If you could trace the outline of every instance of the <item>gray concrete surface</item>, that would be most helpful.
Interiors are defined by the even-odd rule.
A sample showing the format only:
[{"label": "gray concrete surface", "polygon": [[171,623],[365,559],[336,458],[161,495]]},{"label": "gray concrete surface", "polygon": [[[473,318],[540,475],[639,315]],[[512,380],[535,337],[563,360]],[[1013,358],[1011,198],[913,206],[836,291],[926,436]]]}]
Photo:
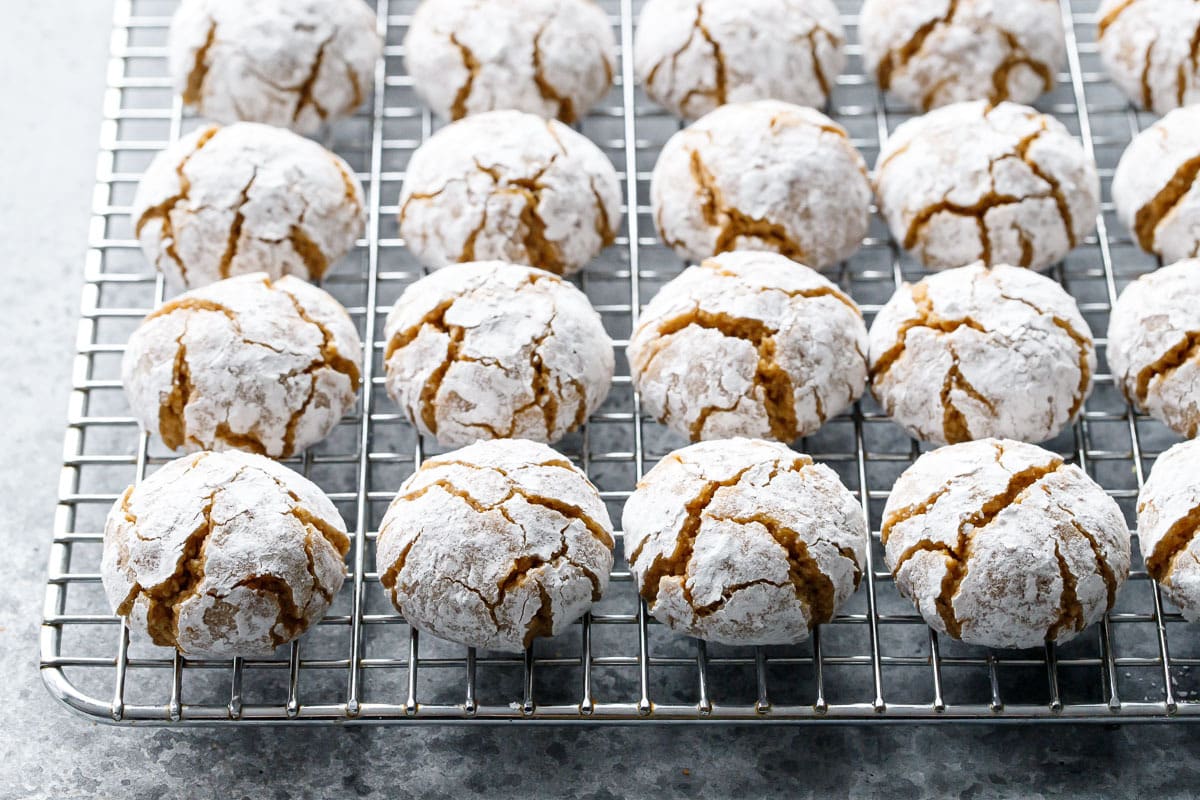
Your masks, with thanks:
[{"label": "gray concrete surface", "polygon": [[7,429],[0,450],[0,484],[5,510],[0,521],[0,798],[87,797],[153,798],[482,797],[897,797],[1192,797],[1200,792],[1200,762],[1195,751],[1197,728],[1129,727],[1118,729],[977,727],[744,729],[401,729],[194,731],[114,729],[82,721],[52,703],[38,678],[36,634],[57,476],[103,81],[110,4],[102,0],[6,0],[0,34],[0,105],[5,121],[0,143],[0,302],[5,318],[0,345],[0,416]]}]

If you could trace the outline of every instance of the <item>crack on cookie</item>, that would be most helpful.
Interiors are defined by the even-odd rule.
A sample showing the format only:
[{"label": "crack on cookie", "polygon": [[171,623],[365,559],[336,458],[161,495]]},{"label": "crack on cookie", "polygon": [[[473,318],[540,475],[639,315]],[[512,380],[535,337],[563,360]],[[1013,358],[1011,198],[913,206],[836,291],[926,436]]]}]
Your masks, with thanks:
[{"label": "crack on cookie", "polygon": [[381,585],[387,590],[394,606],[399,607],[399,602],[397,597],[398,579],[400,573],[404,568],[410,553],[421,537],[422,533],[418,530],[403,546],[393,563],[379,576]]},{"label": "crack on cookie", "polygon": [[[279,607],[275,625],[268,632],[273,647],[277,647],[296,638],[305,628],[307,620],[303,610],[296,605],[293,587],[284,579],[274,575],[264,574],[256,574],[237,582],[234,587],[246,588],[257,594],[274,599]],[[282,628],[282,635],[275,628]]]},{"label": "crack on cookie", "polygon": [[708,170],[698,150],[692,150],[690,156],[690,172],[697,186],[701,212],[706,223],[717,229],[713,251],[717,254],[737,249],[738,240],[742,238],[757,239],[783,255],[795,261],[804,262],[806,258],[804,249],[791,237],[784,225],[761,218],[751,217],[727,204],[712,172]]},{"label": "crack on cookie", "polygon": [[1075,344],[1078,352],[1078,366],[1080,373],[1080,377],[1072,404],[1069,410],[1068,419],[1074,420],[1083,407],[1091,381],[1091,370],[1088,355],[1092,351],[1093,346],[1090,338],[1078,332],[1068,320],[1055,315],[1051,317],[1053,324],[1065,332]]},{"label": "crack on cookie", "polygon": [[360,381],[360,374],[358,365],[352,360],[339,353],[334,342],[333,332],[320,321],[309,314],[302,302],[292,293],[273,285],[268,282],[268,288],[274,288],[287,296],[293,305],[299,317],[305,322],[316,327],[322,337],[322,341],[319,347],[320,359],[323,366],[327,366],[335,371],[344,375],[350,379],[352,392],[357,392]]},{"label": "crack on cookie", "polygon": [[[1048,132],[1046,117],[1041,117],[1039,129],[1019,141],[1015,149],[1016,154],[1037,178],[1048,184],[1050,195],[1054,200],[1058,210],[1070,248],[1075,248],[1077,242],[1071,210],[1058,179],[1043,169],[1041,165],[1029,155],[1029,150],[1042,134]],[[1040,195],[1030,195],[1028,199],[1035,199]]]},{"label": "crack on cookie", "polygon": [[305,79],[294,89],[297,95],[297,100],[292,117],[293,122],[298,121],[301,114],[305,108],[311,105],[323,122],[328,116],[328,111],[316,100],[313,91],[324,61],[326,47],[332,42],[336,32],[320,43]]},{"label": "crack on cookie", "polygon": [[[1066,462],[1055,456],[1045,465],[1034,465],[1011,474],[1003,492],[990,498],[975,512],[960,522],[957,533],[957,540],[954,546],[924,538],[908,548],[898,557],[892,570],[894,576],[899,576],[901,569],[917,552],[941,552],[945,557],[945,571],[938,596],[935,601],[935,607],[948,635],[956,639],[961,639],[961,624],[953,607],[953,600],[968,573],[973,541],[976,534],[987,526],[1004,510],[1019,500],[1020,496],[1044,478],[1058,470]],[[996,444],[997,460],[1003,454],[1003,448]]]},{"label": "crack on cookie", "polygon": [[713,36],[703,21],[704,1],[700,0],[697,4],[697,11],[693,26],[693,34],[698,33],[710,47],[712,52],[714,75],[714,85],[712,89],[694,88],[688,90],[680,102],[680,107],[686,109],[694,96],[698,95],[708,97],[718,106],[728,103],[728,75],[722,47]]},{"label": "crack on cookie", "polygon": [[1152,553],[1145,560],[1146,569],[1152,577],[1161,583],[1169,584],[1173,573],[1175,562],[1179,555],[1187,550],[1200,528],[1200,504],[1189,509],[1187,513],[1175,520],[1155,546]]},{"label": "crack on cookie", "polygon": [[955,405],[952,398],[953,391],[957,389],[984,406],[993,416],[997,412],[993,403],[976,389],[962,374],[958,355],[952,343],[947,342],[947,349],[951,357],[951,364],[946,373],[940,393],[940,401],[943,407],[943,438],[950,444],[973,440],[966,417]]},{"label": "crack on cookie", "polygon": [[1049,92],[1053,89],[1055,81],[1053,72],[1048,65],[1033,58],[1021,44],[1014,34],[1001,28],[996,28],[1006,43],[1008,50],[1002,62],[992,72],[992,90],[989,95],[989,105],[994,106],[1009,99],[1008,81],[1011,71],[1022,65],[1028,67],[1042,79],[1043,91]]},{"label": "crack on cookie", "polygon": [[603,199],[595,184],[596,176],[589,176],[589,184],[594,200],[596,209],[595,228],[600,240],[602,249],[614,243],[616,236],[616,231],[609,217],[608,211]]},{"label": "crack on cookie", "polygon": [[1042,489],[1055,505],[1068,516],[1068,520],[1071,525],[1088,543],[1093,553],[1097,573],[1105,584],[1107,601],[1106,609],[1111,610],[1115,605],[1117,592],[1120,584],[1106,558],[1097,538],[1083,527],[1071,510],[1053,498],[1052,494],[1048,487],[1043,484]]},{"label": "crack on cookie", "polygon": [[915,306],[915,315],[904,321],[897,330],[895,343],[877,359],[872,370],[872,385],[877,391],[880,384],[894,365],[906,352],[908,332],[916,328],[924,328],[933,331],[938,335],[948,334],[964,326],[985,334],[989,332],[982,324],[969,317],[954,319],[941,317],[933,310],[933,300],[928,293],[928,286],[922,282],[910,286],[910,293]]},{"label": "crack on cookie", "polygon": [[184,342],[188,329],[188,323],[185,319],[180,335],[176,339],[176,351],[173,359],[171,388],[165,399],[160,400],[158,419],[159,434],[165,445],[172,450],[177,450],[189,441],[194,441],[188,434],[185,412],[195,388],[193,383],[187,358],[187,347]]},{"label": "crack on cookie", "polygon": [[1085,614],[1077,594],[1077,578],[1072,572],[1056,541],[1054,545],[1054,552],[1063,586],[1060,595],[1058,619],[1048,628],[1045,639],[1049,642],[1057,641],[1064,630],[1079,632],[1086,624]]},{"label": "crack on cookie", "polygon": [[455,33],[450,33],[448,42],[459,51],[463,66],[467,71],[467,78],[459,87],[452,102],[451,109],[451,120],[459,120],[466,116],[468,111],[466,106],[481,65],[471,49],[460,41]]},{"label": "crack on cookie", "polygon": [[826,75],[820,59],[816,37],[819,33],[825,37],[831,48],[836,50],[840,44],[840,40],[822,26],[814,22],[813,27],[805,34],[815,77],[821,89],[822,95],[825,99],[830,96],[832,88],[830,78]]},{"label": "crack on cookie", "polygon": [[1103,38],[1110,26],[1117,21],[1120,15],[1139,0],[1124,0],[1120,4],[1111,9],[1108,13],[1098,20],[1097,27],[1097,38]]},{"label": "crack on cookie", "polygon": [[[736,486],[744,475],[755,466],[751,465],[740,470],[729,478],[719,481],[706,481],[694,498],[686,503],[684,508],[686,517],[677,535],[673,551],[670,555],[657,554],[642,578],[641,596],[653,608],[658,596],[661,582],[666,577],[680,578],[681,587],[686,601],[692,606],[690,591],[687,585],[686,574],[689,567],[696,538],[702,523],[702,517],[719,489]],[[647,539],[629,555],[628,562],[632,567],[639,558]]]},{"label": "crack on cookie", "polygon": [[[547,440],[555,440],[558,426],[559,398],[550,388],[550,379],[552,372],[545,364],[541,349],[548,338],[554,334],[553,324],[557,316],[557,310],[553,310],[542,332],[530,342],[528,363],[531,370],[530,389],[532,396],[530,402],[514,409],[508,430],[504,438],[511,438],[521,415],[532,408],[541,409]],[[558,393],[561,394],[561,382]]]},{"label": "crack on cookie", "polygon": [[207,57],[210,50],[216,41],[217,22],[210,18],[205,42],[195,52],[192,66],[187,77],[184,89],[182,93],[182,101],[189,106],[194,106],[199,104],[202,98],[203,85],[208,71]]},{"label": "crack on cookie", "polygon": [[808,612],[809,629],[832,620],[835,607],[835,588],[831,578],[822,570],[799,533],[764,513],[758,513],[753,515],[713,519],[741,525],[758,524],[770,535],[784,552],[788,566],[788,579],[797,598]]},{"label": "crack on cookie", "polygon": [[695,618],[704,618],[710,616],[722,610],[733,598],[737,594],[746,589],[761,585],[767,585],[779,588],[792,588],[792,583],[782,583],[763,578],[753,580],[732,584],[723,590],[721,597],[717,600],[702,606],[693,606],[692,611]]},{"label": "crack on cookie", "polygon": [[924,499],[916,503],[905,506],[891,513],[883,522],[880,533],[881,543],[886,545],[892,530],[895,526],[912,519],[929,513],[939,499],[950,491],[952,485],[948,483]]},{"label": "crack on cookie", "polygon": [[249,192],[254,183],[257,176],[257,166],[252,171],[251,177],[241,191],[239,200],[234,209],[234,218],[230,226],[226,246],[218,265],[218,273],[220,279],[229,278],[231,265],[237,254],[242,230],[244,225],[244,207],[249,201]]},{"label": "crack on cookie", "polygon": [[178,205],[188,200],[191,186],[190,180],[184,171],[188,163],[221,129],[217,126],[211,126],[198,136],[194,148],[180,160],[175,169],[179,186],[178,191],[157,204],[146,209],[135,223],[135,236],[140,237],[145,224],[154,219],[159,220],[161,228],[160,239],[167,242],[164,251],[179,267],[182,282],[187,284],[187,267],[176,247],[177,241],[171,215]]},{"label": "crack on cookie", "polygon": [[311,239],[300,225],[294,224],[290,226],[288,239],[294,250],[304,264],[310,280],[317,281],[323,277],[329,266],[328,258],[317,243]]},{"label": "crack on cookie", "polygon": [[[755,390],[761,391],[761,400],[772,435],[781,441],[793,441],[798,434],[793,382],[790,375],[777,361],[776,330],[761,320],[711,312],[696,307],[692,311],[658,323],[657,335],[665,339],[691,326],[716,330],[725,336],[747,342],[755,348],[758,358],[753,382]],[[689,432],[693,441],[700,441],[708,414],[713,410],[707,407],[692,424]],[[752,394],[746,399],[755,399]]]},{"label": "crack on cookie", "polygon": [[1143,250],[1152,253],[1159,253],[1155,248],[1158,226],[1179,204],[1191,189],[1200,172],[1200,156],[1196,156],[1181,164],[1171,178],[1150,201],[1137,210],[1134,221],[1133,232]]},{"label": "crack on cookie", "polygon": [[553,19],[549,19],[540,26],[533,37],[531,58],[533,73],[533,80],[542,99],[557,105],[556,117],[565,124],[573,124],[577,118],[571,97],[561,94],[545,75],[543,68],[540,39]]},{"label": "crack on cookie", "polygon": [[[1156,378],[1161,382],[1167,380],[1177,369],[1193,360],[1200,351],[1200,331],[1188,331],[1177,343],[1166,350],[1158,359],[1139,370],[1135,378],[1134,397],[1138,404],[1145,408],[1151,382]],[[1122,382],[1124,388],[1128,379]]]},{"label": "crack on cookie", "polygon": [[922,50],[926,40],[938,27],[952,22],[957,10],[957,0],[949,0],[946,13],[942,16],[931,19],[919,26],[910,39],[897,49],[890,49],[881,60],[876,70],[877,81],[881,89],[888,90],[891,85],[891,78],[895,70],[903,67]]}]

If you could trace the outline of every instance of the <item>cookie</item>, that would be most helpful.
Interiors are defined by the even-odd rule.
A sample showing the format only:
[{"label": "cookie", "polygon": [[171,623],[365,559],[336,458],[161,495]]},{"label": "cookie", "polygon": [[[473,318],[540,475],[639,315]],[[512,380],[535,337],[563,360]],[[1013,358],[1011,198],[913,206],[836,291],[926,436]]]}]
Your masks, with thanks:
[{"label": "cookie", "polygon": [[570,124],[580,119],[610,90],[616,62],[614,37],[606,13],[591,0],[524,0],[520,4],[501,0],[424,0],[415,11],[404,41],[406,68],[422,101],[437,114],[454,121],[470,114],[509,108]]},{"label": "cookie", "polygon": [[1200,472],[1200,442],[1190,441],[1176,444],[1160,455],[1139,494],[1137,516],[1139,547],[1148,572],[1159,584],[1166,596],[1182,611],[1184,618],[1190,622],[1200,621],[1200,544],[1195,535],[1200,519],[1200,484],[1196,481]]},{"label": "cookie", "polygon": [[1133,138],[1121,157],[1112,180],[1112,197],[1119,217],[1141,248],[1168,263],[1200,256],[1200,183],[1196,179],[1200,171],[1200,107],[1193,106],[1172,111]]},{"label": "cookie", "polygon": [[1200,6],[1190,0],[1105,0],[1098,11],[1097,40],[1099,53],[1109,75],[1131,100],[1142,108],[1160,114],[1200,101],[1200,50],[1195,43],[1200,40]]},{"label": "cookie", "polygon": [[771,98],[803,106],[824,106],[844,65],[844,32],[833,0],[648,0],[639,14],[635,47],[635,68],[648,97],[678,116],[693,120],[723,105]]},{"label": "cookie", "polygon": [[458,262],[498,260],[531,265],[560,275],[575,272],[614,241],[621,219],[621,190],[614,167],[600,149],[583,136],[559,122],[516,111],[495,111],[469,116],[438,131],[411,156],[400,198],[399,228],[407,246],[424,266],[435,268]]},{"label": "cookie", "polygon": [[272,279],[291,274],[307,280],[320,280],[332,264],[351,250],[366,218],[362,189],[349,166],[340,158],[314,142],[285,130],[255,123],[239,123],[225,127],[210,126],[199,129],[160,152],[149,165],[138,186],[131,211],[135,233],[147,258],[161,271],[170,292],[200,287],[221,279],[252,272],[266,272]]},{"label": "cookie", "polygon": [[1107,336],[1107,358],[1116,384],[1130,404],[1140,411],[1150,414],[1179,434],[1192,438],[1200,431],[1200,367],[1195,357],[1200,350],[1200,309],[1196,306],[1200,291],[1200,259],[1187,259],[1142,276],[1124,289],[1111,312]]},{"label": "cookie", "polygon": [[268,656],[278,646],[296,639],[327,612],[345,577],[344,557],[350,546],[344,522],[331,501],[309,480],[266,458],[242,452],[215,453],[206,451],[171,461],[137,485],[128,487],[111,509],[105,525],[101,572],[104,589],[115,613],[126,619],[132,638],[176,649],[185,656],[219,658]]},{"label": "cookie", "polygon": [[122,381],[134,416],[170,449],[187,451],[238,449],[278,458],[290,457],[326,437],[355,402],[362,356],[358,331],[343,307],[331,295],[292,276],[273,281],[260,273],[230,279],[178,296],[147,316],[131,336],[122,361]]},{"label": "cookie", "polygon": [[250,121],[312,133],[326,122],[352,114],[365,100],[382,46],[374,10],[361,0],[257,0],[249,4],[236,0],[183,0],[172,18],[168,40],[169,65],[173,83],[185,106],[193,108],[202,116],[224,123]]},{"label": "cookie", "polygon": [[528,648],[536,637],[558,635],[605,593],[612,564],[613,531],[606,507],[584,473],[546,445],[517,439],[499,439],[478,443],[426,461],[402,486],[383,518],[377,544],[376,567],[389,598],[412,626],[437,636],[474,647],[512,652]]},{"label": "cookie", "polygon": [[883,146],[874,172],[875,188],[881,210],[896,240],[932,270],[957,267],[977,261],[1042,269],[1058,261],[1093,231],[1099,207],[1099,180],[1094,162],[1060,122],[1031,108],[1008,102],[995,105],[979,101],[947,105],[901,124]]},{"label": "cookie", "polygon": [[442,445],[457,446],[488,438],[521,438],[550,443],[579,428],[609,393],[614,367],[613,344],[585,295],[565,280],[541,270],[499,262],[477,262],[446,267],[408,286],[389,314],[385,328],[386,348],[384,353],[388,393],[422,434],[435,437]]},{"label": "cookie", "polygon": [[828,419],[844,411],[862,392],[866,379],[867,331],[857,305],[833,284],[809,268],[770,252],[743,251],[720,254],[690,268],[664,286],[642,312],[627,349],[634,385],[641,393],[643,407],[653,416],[693,441],[741,436],[769,438],[787,442],[816,431]]},{"label": "cookie", "polygon": [[695,261],[735,249],[768,250],[820,269],[850,257],[861,245],[868,223],[872,193],[864,160],[850,142],[844,129],[816,110],[773,100],[724,105],[672,136],[663,147],[653,172],[650,189],[652,210],[661,240],[683,258]]},{"label": "cookie", "polygon": [[901,594],[912,601],[925,620],[936,631],[971,644],[995,648],[1030,648],[1068,641],[1111,609],[1130,568],[1130,535],[1116,502],[1081,469],[1034,445],[999,439],[985,439],[947,446],[924,454],[897,479],[884,508],[881,534],[886,560]]},{"label": "cookie", "polygon": [[883,90],[890,90],[914,107],[923,111],[952,103],[982,99],[993,105],[1009,100],[1026,105],[1054,87],[1057,71],[1064,62],[1066,53],[1061,11],[1057,0],[866,0],[861,9],[859,30],[865,66]]},{"label": "cookie", "polygon": [[806,639],[812,628],[829,620],[857,588],[866,565],[867,530],[861,506],[830,469],[775,442],[738,438],[695,444],[669,454],[645,475],[628,501],[623,514],[624,545],[633,578],[652,615],[675,631],[711,641],[740,645],[790,644]]},{"label": "cookie", "polygon": [[870,331],[871,389],[888,414],[916,438],[943,444],[994,437],[1036,442],[1052,438],[1079,415],[1090,392],[1097,363],[1093,338],[1072,297],[1055,281],[1031,271],[1005,265],[990,267],[978,263],[928,276],[915,284],[903,284],[875,318]]}]

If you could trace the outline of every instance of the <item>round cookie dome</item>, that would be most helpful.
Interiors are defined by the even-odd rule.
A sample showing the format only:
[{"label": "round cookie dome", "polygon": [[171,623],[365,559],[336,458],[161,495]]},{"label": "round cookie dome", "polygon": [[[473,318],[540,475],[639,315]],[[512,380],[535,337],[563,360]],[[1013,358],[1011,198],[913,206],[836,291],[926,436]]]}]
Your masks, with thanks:
[{"label": "round cookie dome", "polygon": [[382,48],[374,10],[361,0],[256,0],[251,4],[240,0],[183,0],[171,22],[168,43],[170,73],[184,104],[196,109],[202,116],[224,123],[248,120],[311,134],[327,121],[352,114],[364,101]]},{"label": "round cookie dome", "polygon": [[804,106],[818,107],[824,105],[844,64],[844,32],[833,0],[793,0],[783,3],[772,0],[648,0],[639,15],[635,48],[635,67],[645,91],[653,100],[681,118],[696,119],[721,105],[772,98]]},{"label": "round cookie dome", "polygon": [[279,458],[289,457],[326,437],[354,404],[359,381],[361,345],[356,328],[344,308],[329,294],[296,278],[285,277],[273,282],[261,273],[233,278],[181,295],[147,316],[130,338],[122,363],[122,380],[133,413],[147,430],[156,432],[170,450],[244,450]]},{"label": "round cookie dome", "polygon": [[518,4],[504,0],[425,0],[417,8],[404,41],[406,68],[421,99],[438,115],[455,121],[470,114],[501,109],[513,109],[571,123],[583,117],[611,88],[615,62],[615,41],[606,13],[591,0],[524,0]]},{"label": "round cookie dome", "polygon": [[1094,229],[1099,203],[1099,180],[1094,163],[1060,122],[1029,107],[1007,102],[994,106],[980,101],[948,105],[901,124],[883,146],[875,169],[875,187],[881,211],[897,241],[931,269],[958,267],[976,260],[1041,269],[1061,259]]},{"label": "round cookie dome", "polygon": [[1174,110],[1134,137],[1122,155],[1113,176],[1111,192],[1118,215],[1142,249],[1157,256],[1168,263],[1200,255],[1200,183],[1196,179],[1200,171],[1200,105]]},{"label": "round cookie dome", "polygon": [[695,261],[734,249],[769,250],[820,268],[847,258],[859,249],[868,225],[871,189],[864,160],[850,143],[844,129],[816,110],[773,100],[724,105],[672,136],[664,146],[653,171],[650,190],[652,209],[660,238],[683,258]]},{"label": "round cookie dome", "polygon": [[986,100],[993,105],[1009,100],[1027,104],[1054,87],[1056,74],[1066,55],[1061,12],[1057,0],[866,0],[860,13],[860,30],[865,65],[883,90],[890,90],[921,111],[961,101]]},{"label": "round cookie dome", "polygon": [[527,264],[559,274],[572,274],[614,241],[621,218],[621,190],[615,170],[603,152],[585,137],[557,121],[515,111],[494,111],[470,116],[441,129],[412,154],[400,198],[399,227],[406,244],[424,266],[436,268],[452,263],[494,259]]},{"label": "round cookie dome", "polygon": [[830,469],[778,443],[739,438],[695,444],[669,454],[643,477],[623,512],[624,545],[633,578],[652,615],[675,631],[710,641],[741,645],[790,644],[806,639],[814,626],[827,622],[856,589],[866,566],[867,529],[861,506]]},{"label": "round cookie dome", "polygon": [[499,439],[478,443],[426,461],[404,482],[382,521],[377,544],[376,566],[382,585],[397,608],[414,627],[467,646],[516,652],[530,646],[536,637],[557,635],[587,610],[606,590],[612,565],[612,527],[605,505],[583,472],[546,445],[517,439]]},{"label": "round cookie dome", "polygon": [[1029,648],[1068,641],[1111,609],[1130,568],[1130,536],[1117,503],[1079,468],[1036,446],[1009,440],[987,439],[947,446],[924,454],[898,478],[885,505],[881,533],[886,559],[901,594],[911,600],[932,629],[973,645],[998,648]]},{"label": "round cookie dome", "polygon": [[859,397],[865,385],[867,335],[860,311],[851,299],[817,272],[774,253],[743,251],[720,254],[689,268],[662,288],[642,312],[627,349],[632,376],[648,412],[678,432],[695,440],[742,436],[767,437],[787,442],[816,431],[825,421],[844,410]]},{"label": "round cookie dome", "polygon": [[477,262],[446,267],[412,284],[397,301],[387,320],[385,359],[388,392],[422,434],[436,437],[442,445],[460,446],[482,438],[517,438],[553,442],[580,426],[608,395],[614,368],[613,344],[585,295],[565,280],[541,270],[499,262]]},{"label": "round cookie dome", "polygon": [[1200,431],[1200,366],[1194,357],[1200,347],[1200,259],[1186,259],[1142,276],[1125,288],[1112,310],[1107,333],[1107,358],[1116,384],[1130,404],[1139,410],[1150,414],[1179,434],[1192,438]]},{"label": "round cookie dome", "polygon": [[1200,6],[1190,0],[1105,0],[1098,11],[1097,41],[1099,53],[1110,76],[1132,101],[1145,109],[1163,115],[1172,109],[1200,102],[1200,69],[1195,42],[1200,35]]},{"label": "round cookie dome", "polygon": [[873,393],[890,416],[917,439],[942,443],[996,437],[1038,442],[1051,438],[1079,415],[1091,388],[1097,360],[1092,336],[1073,299],[1052,279],[1027,270],[1005,265],[990,267],[979,263],[929,276],[915,284],[903,284],[874,320],[870,330],[870,361]]},{"label": "round cookie dome", "polygon": [[1158,457],[1149,477],[1139,493],[1137,519],[1139,546],[1148,572],[1159,584],[1168,598],[1180,608],[1185,619],[1191,622],[1200,621],[1200,542],[1195,535],[1197,528],[1196,518],[1200,511],[1200,484],[1196,481],[1200,472],[1200,442],[1190,441],[1176,444]]},{"label": "round cookie dome", "polygon": [[251,272],[265,272],[274,279],[289,274],[318,281],[329,267],[351,249],[365,222],[364,194],[347,163],[314,142],[285,130],[252,123],[239,123],[225,127],[207,126],[179,140],[154,158],[139,183],[131,211],[135,232],[148,259],[162,272],[169,288],[174,291],[203,286],[217,280]]},{"label": "round cookie dome", "polygon": [[351,545],[342,518],[330,500],[310,481],[269,459],[236,451],[223,453],[203,452],[173,460],[137,485],[129,487],[114,504],[105,525],[101,575],[105,591],[115,613],[126,619],[132,635],[192,657],[259,657],[298,637],[325,614],[345,577],[344,557]]}]

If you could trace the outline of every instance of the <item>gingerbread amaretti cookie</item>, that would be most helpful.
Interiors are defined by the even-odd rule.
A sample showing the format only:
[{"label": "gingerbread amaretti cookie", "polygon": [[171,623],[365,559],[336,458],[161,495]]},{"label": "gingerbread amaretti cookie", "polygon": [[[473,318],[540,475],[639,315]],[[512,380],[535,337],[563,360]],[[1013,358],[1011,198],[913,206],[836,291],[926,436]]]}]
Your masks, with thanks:
[{"label": "gingerbread amaretti cookie", "polygon": [[1139,493],[1137,518],[1139,547],[1149,574],[1158,582],[1169,599],[1179,607],[1188,622],[1200,622],[1200,539],[1196,535],[1200,520],[1200,441],[1177,443],[1157,458],[1149,477]]}]

